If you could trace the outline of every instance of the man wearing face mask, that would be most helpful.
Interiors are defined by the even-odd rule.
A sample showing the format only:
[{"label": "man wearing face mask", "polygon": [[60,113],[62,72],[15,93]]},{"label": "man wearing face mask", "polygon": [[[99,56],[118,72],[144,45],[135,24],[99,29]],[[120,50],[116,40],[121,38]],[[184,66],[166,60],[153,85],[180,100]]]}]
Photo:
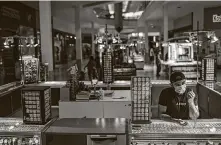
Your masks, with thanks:
[{"label": "man wearing face mask", "polygon": [[189,88],[186,87],[186,80],[185,75],[181,72],[176,72],[170,75],[171,88],[167,88],[162,91],[159,98],[159,113],[160,117],[168,116],[172,118],[173,119],[197,119],[199,116],[199,111],[198,107],[197,98],[196,94]]}]

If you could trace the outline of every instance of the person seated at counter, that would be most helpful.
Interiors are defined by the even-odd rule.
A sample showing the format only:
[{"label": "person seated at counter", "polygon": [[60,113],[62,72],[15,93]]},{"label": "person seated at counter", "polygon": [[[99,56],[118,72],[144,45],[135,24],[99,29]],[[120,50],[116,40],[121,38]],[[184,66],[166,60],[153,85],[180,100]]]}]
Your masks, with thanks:
[{"label": "person seated at counter", "polygon": [[185,75],[181,72],[173,72],[170,77],[171,87],[167,88],[163,90],[162,91],[159,98],[159,114],[161,118],[170,117],[170,118],[175,120],[178,119],[192,119],[194,120],[198,118],[199,117],[198,100],[197,95],[191,89],[186,87],[186,80]]}]

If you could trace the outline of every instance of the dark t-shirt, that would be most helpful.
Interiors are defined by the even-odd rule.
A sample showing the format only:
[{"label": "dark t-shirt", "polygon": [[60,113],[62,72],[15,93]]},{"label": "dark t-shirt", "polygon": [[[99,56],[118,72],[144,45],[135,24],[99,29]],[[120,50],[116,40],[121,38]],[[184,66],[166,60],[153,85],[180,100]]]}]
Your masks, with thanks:
[{"label": "dark t-shirt", "polygon": [[[179,95],[179,94],[175,92],[174,88],[170,87],[171,88],[167,88],[162,91],[159,98],[159,105],[166,106],[167,108],[165,113],[169,115],[174,118],[181,119],[189,119],[189,110],[187,94],[187,93],[192,90],[189,88],[188,87],[183,95]],[[198,100],[196,95],[195,99],[194,100],[195,105],[197,105]]]}]

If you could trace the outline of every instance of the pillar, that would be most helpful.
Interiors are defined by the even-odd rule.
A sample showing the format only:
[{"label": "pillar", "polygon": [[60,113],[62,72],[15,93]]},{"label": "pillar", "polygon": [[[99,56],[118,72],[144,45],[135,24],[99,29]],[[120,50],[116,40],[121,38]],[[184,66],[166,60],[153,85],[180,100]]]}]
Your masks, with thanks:
[{"label": "pillar", "polygon": [[52,24],[51,19],[52,21],[51,12],[51,2],[49,1],[39,1],[40,25],[41,43],[42,61],[44,63],[48,63],[49,71],[53,71],[53,59],[52,36]]},{"label": "pillar", "polygon": [[[164,40],[165,43],[168,39],[168,27],[169,29],[168,20],[168,9],[167,5],[164,5],[163,8],[163,22],[164,20],[163,24]],[[168,51],[168,50],[165,46],[164,49],[163,54],[164,52],[163,57],[164,60],[166,54]]]},{"label": "pillar", "polygon": [[92,40],[92,56],[96,57],[95,56],[95,50],[94,37],[95,33],[94,26],[94,22],[91,22],[92,26],[92,34],[91,32],[92,38],[91,36]]},{"label": "pillar", "polygon": [[76,6],[75,9],[75,25],[76,41],[76,60],[78,68],[81,72],[82,68],[81,70],[82,65],[82,43],[81,30],[80,15],[80,6]]},{"label": "pillar", "polygon": [[149,32],[148,29],[149,25],[148,27],[148,21],[145,21],[145,61],[144,59],[145,63],[145,64],[149,64],[150,63],[149,54],[149,45],[148,32]]}]

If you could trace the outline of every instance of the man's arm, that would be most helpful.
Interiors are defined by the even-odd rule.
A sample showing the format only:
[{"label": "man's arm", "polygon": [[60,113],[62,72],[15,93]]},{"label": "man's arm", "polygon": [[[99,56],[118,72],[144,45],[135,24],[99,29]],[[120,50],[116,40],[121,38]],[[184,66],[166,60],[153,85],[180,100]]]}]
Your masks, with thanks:
[{"label": "man's arm", "polygon": [[169,118],[169,115],[165,115],[165,114],[167,107],[159,104],[158,107],[158,115],[161,119],[164,118]]},{"label": "man's arm", "polygon": [[163,90],[160,95],[159,97],[158,110],[158,115],[161,119],[167,117],[165,118],[169,117],[164,113],[166,113],[167,105],[167,95],[168,97],[167,92],[166,90]]},{"label": "man's arm", "polygon": [[189,109],[189,117],[192,119],[197,119],[199,116],[199,110],[197,102],[197,99],[195,93],[192,91],[190,91],[188,95],[188,99]]}]

